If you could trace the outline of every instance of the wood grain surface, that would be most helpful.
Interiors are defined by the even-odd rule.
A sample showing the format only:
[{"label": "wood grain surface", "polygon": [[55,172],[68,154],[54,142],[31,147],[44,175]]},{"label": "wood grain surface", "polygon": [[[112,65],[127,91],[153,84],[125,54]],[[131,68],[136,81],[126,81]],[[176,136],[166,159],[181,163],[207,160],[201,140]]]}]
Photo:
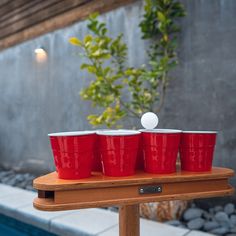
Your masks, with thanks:
[{"label": "wood grain surface", "polygon": [[136,205],[132,205],[120,206],[119,211],[119,235],[122,236],[139,236],[140,234],[140,230],[139,211],[139,204],[134,204]]},{"label": "wood grain surface", "polygon": [[[150,202],[170,200],[184,200],[200,198],[204,198],[233,195],[234,190],[228,183],[230,177],[234,175],[233,169],[219,168],[215,167],[209,172],[200,173],[186,172],[179,171],[175,173],[166,175],[156,175],[140,172],[133,176],[119,178],[103,176],[101,173],[94,173],[92,177],[90,178],[78,180],[63,180],[57,178],[57,173],[54,172],[38,178],[34,181],[34,187],[39,191],[39,197],[34,200],[34,206],[38,209],[47,211],[68,210],[95,207],[102,207],[116,205],[126,205],[137,204],[146,202]],[[140,189],[147,186],[161,186],[162,192],[144,194],[140,193]]]},{"label": "wood grain surface", "polygon": [[7,0],[1,0],[5,3],[0,2],[0,50],[39,36],[41,35],[67,26],[84,19],[90,14],[94,12],[103,13],[114,9],[121,6],[129,4],[138,0],[63,0],[17,0],[13,1]]},{"label": "wood grain surface", "polygon": [[66,203],[62,204],[58,203],[59,204],[55,203],[53,199],[35,198],[33,204],[36,209],[44,211],[61,211],[77,209],[90,208],[103,207],[107,207],[117,205],[126,205],[144,203],[149,202],[173,200],[186,200],[206,198],[226,196],[230,196],[234,193],[234,189],[233,188],[229,186],[228,189],[208,192],[204,192],[180,194],[174,194],[166,196],[147,197],[142,199],[138,198],[128,199],[121,199],[101,201],[91,202]]},{"label": "wood grain surface", "polygon": [[230,169],[225,168],[213,167],[212,171],[206,172],[193,172],[181,171],[179,170],[175,173],[158,175],[160,174],[151,174],[143,172],[137,172],[137,174],[133,176],[123,177],[113,177],[103,176],[100,172],[95,173],[89,178],[77,180],[68,180],[58,179],[58,176],[56,172],[53,172],[44,176],[38,178],[33,181],[33,186],[35,189],[52,191],[61,190],[82,189],[104,187],[122,186],[126,186],[156,182],[160,183],[171,182],[184,182],[189,181],[198,180],[219,179],[232,177],[234,175],[234,171]]}]

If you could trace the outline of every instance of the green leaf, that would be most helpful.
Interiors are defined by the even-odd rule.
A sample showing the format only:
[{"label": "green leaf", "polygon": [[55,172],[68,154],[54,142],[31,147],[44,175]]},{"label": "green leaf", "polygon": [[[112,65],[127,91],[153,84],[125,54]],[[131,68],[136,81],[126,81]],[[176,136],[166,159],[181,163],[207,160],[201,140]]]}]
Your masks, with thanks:
[{"label": "green leaf", "polygon": [[90,20],[91,19],[96,19],[99,15],[99,13],[97,12],[95,12],[89,15]]},{"label": "green leaf", "polygon": [[79,39],[75,37],[71,37],[69,40],[69,42],[73,45],[78,46],[82,46],[82,43]]},{"label": "green leaf", "polygon": [[92,66],[88,66],[87,68],[88,72],[93,73],[91,74],[96,74],[97,70],[96,67]]},{"label": "green leaf", "polygon": [[86,44],[91,42],[93,38],[91,35],[86,35],[84,39],[84,43]]},{"label": "green leaf", "polygon": [[86,69],[91,65],[84,63],[79,67],[82,69]]},{"label": "green leaf", "polygon": [[165,16],[162,12],[158,11],[157,14],[158,20],[164,22],[166,22],[166,17]]}]

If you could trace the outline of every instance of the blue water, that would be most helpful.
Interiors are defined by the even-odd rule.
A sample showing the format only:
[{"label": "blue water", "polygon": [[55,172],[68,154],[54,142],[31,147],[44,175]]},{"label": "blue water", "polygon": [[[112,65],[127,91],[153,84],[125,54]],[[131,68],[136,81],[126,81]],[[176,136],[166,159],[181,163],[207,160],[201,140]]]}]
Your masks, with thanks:
[{"label": "blue water", "polygon": [[9,217],[4,215],[0,214],[0,236],[55,236],[57,235],[48,232],[39,228],[24,223]]},{"label": "blue water", "polygon": [[22,232],[20,232],[16,230],[13,228],[11,228],[7,226],[0,224],[0,235],[3,236],[9,236],[7,235],[12,236],[27,236],[27,234]]}]

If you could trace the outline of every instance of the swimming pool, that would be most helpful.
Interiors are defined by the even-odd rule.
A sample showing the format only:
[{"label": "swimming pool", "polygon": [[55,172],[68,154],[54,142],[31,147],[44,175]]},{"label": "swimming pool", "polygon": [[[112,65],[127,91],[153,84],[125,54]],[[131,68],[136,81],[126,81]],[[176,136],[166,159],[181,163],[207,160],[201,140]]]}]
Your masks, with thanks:
[{"label": "swimming pool", "polygon": [[57,236],[54,234],[50,233],[46,231],[31,225],[26,224],[10,217],[0,214],[0,236]]}]

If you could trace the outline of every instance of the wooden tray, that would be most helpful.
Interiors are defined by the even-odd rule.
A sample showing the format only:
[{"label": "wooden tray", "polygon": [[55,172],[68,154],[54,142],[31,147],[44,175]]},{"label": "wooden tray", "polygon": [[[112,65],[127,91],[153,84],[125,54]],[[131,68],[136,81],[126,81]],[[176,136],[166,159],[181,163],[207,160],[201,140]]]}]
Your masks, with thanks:
[{"label": "wooden tray", "polygon": [[66,180],[58,179],[57,173],[53,172],[35,179],[33,183],[34,188],[38,190],[38,196],[34,201],[34,207],[40,210],[50,211],[67,210],[95,207],[102,207],[114,205],[132,205],[141,203],[167,200],[204,198],[231,195],[233,194],[234,190],[228,183],[230,177],[234,176],[234,171],[230,169],[214,167],[211,172],[194,172],[178,171],[172,174],[159,175],[140,172],[133,176],[125,177],[110,177],[104,176],[100,173],[93,173],[92,177],[79,180]]}]

